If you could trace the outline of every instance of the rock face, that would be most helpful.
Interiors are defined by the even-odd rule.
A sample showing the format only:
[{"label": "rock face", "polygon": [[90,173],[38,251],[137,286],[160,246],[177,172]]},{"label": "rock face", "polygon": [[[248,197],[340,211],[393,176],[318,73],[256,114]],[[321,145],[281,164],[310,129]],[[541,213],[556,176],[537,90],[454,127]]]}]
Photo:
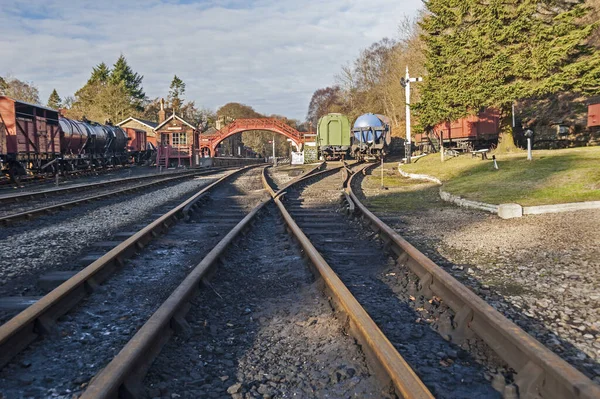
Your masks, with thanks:
[{"label": "rock face", "polygon": [[521,205],[514,203],[504,204],[499,205],[498,212],[498,216],[503,219],[517,218],[523,216],[523,209]]}]

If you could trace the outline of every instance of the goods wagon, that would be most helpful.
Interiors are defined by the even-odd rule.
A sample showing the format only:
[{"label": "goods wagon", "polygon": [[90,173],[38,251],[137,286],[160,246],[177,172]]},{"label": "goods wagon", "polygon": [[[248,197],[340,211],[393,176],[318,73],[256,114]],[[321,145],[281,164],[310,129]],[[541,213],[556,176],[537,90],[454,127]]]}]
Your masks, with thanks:
[{"label": "goods wagon", "polygon": [[386,155],[391,139],[391,128],[389,118],[383,115],[368,113],[358,117],[353,126],[352,131],[352,155],[357,159],[379,159]]},{"label": "goods wagon", "polygon": [[61,117],[57,111],[46,107],[12,99],[5,96],[0,96],[0,170],[12,176],[27,174],[27,170],[33,173],[55,173],[62,170],[70,170],[94,167],[100,167],[127,163],[129,156],[127,151],[128,135],[121,128],[110,125],[102,125],[94,122],[73,120]]},{"label": "goods wagon", "polygon": [[439,151],[440,145],[440,140],[442,137],[445,148],[456,149],[467,151],[482,148],[489,148],[497,145],[499,132],[500,115],[498,110],[491,109],[486,109],[476,115],[470,115],[452,122],[446,122],[436,125],[430,132],[422,134],[415,135],[415,144],[424,152],[435,152]]},{"label": "goods wagon", "polygon": [[347,116],[337,113],[330,113],[320,118],[318,122],[317,131],[317,144],[320,154],[325,160],[344,159],[348,157],[351,146],[350,121]]}]

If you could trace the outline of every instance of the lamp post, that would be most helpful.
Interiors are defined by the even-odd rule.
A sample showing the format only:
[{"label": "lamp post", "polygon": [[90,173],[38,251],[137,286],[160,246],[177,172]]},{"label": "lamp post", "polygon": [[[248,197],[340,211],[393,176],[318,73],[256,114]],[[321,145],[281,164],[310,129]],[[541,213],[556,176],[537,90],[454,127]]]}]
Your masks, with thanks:
[{"label": "lamp post", "polygon": [[400,79],[400,84],[405,88],[406,108],[406,138],[405,145],[406,163],[411,163],[411,154],[412,150],[411,133],[410,108],[410,83],[423,81],[422,77],[411,78],[409,74],[409,70],[407,65],[406,70],[406,76]]}]

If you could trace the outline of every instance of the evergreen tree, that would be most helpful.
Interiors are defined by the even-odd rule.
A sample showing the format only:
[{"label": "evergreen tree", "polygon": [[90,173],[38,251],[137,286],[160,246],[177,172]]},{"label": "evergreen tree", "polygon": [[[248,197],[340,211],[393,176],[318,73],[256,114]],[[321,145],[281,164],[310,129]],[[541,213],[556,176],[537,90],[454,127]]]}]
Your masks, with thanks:
[{"label": "evergreen tree", "polygon": [[91,75],[87,83],[90,84],[98,83],[105,84],[108,82],[111,72],[107,65],[103,62],[94,68]]},{"label": "evergreen tree", "polygon": [[142,104],[146,97],[142,87],[143,76],[140,75],[134,72],[128,64],[126,59],[122,54],[114,65],[109,79],[112,84],[122,84],[135,103],[136,107],[141,110],[143,109]]},{"label": "evergreen tree", "polygon": [[600,91],[600,54],[587,45],[586,40],[598,25],[581,23],[587,11],[581,2],[568,2],[524,0],[490,0],[483,3],[473,0],[429,0],[425,2],[429,13],[421,24],[427,46],[426,57],[427,76],[422,89],[422,99],[417,108],[422,128],[431,127],[440,122],[451,120],[476,112],[483,107],[494,107],[502,112],[501,131],[504,145],[513,145],[510,126],[511,106],[515,100],[569,90],[591,93]]},{"label": "evergreen tree", "polygon": [[55,89],[54,88],[48,100],[47,106],[54,109],[58,109],[60,108],[62,104],[62,100]]},{"label": "evergreen tree", "polygon": [[183,100],[183,96],[185,93],[185,83],[175,74],[170,86],[168,97],[168,101],[173,109],[177,112],[181,111],[181,107]]}]

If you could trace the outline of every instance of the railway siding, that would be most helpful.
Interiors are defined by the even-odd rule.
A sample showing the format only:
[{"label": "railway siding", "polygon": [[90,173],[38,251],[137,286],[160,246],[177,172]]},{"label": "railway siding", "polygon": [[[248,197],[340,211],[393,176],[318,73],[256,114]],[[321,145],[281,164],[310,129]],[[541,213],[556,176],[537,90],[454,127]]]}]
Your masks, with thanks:
[{"label": "railway siding", "polygon": [[44,297],[0,327],[0,364],[4,365],[20,351],[33,341],[41,334],[51,334],[56,331],[55,320],[77,304],[88,293],[95,291],[100,283],[115,271],[123,267],[127,258],[148,244],[153,238],[166,231],[178,219],[182,218],[183,209],[190,204],[204,199],[208,190],[222,181],[232,177],[241,170],[230,173],[199,192],[124,241]]},{"label": "railway siding", "polygon": [[[415,248],[361,204],[355,193],[350,189],[350,195],[364,221],[370,226],[396,255],[398,266],[406,268],[418,278],[412,281],[414,296],[422,296],[433,301],[439,298],[455,312],[450,322],[439,326],[439,330],[451,340],[460,343],[474,335],[482,339],[505,361],[518,373],[513,377],[521,395],[531,395],[540,394],[545,398],[592,398],[600,396],[600,387],[511,322]],[[503,376],[496,374],[494,381],[496,387],[503,389],[506,384]]]}]

